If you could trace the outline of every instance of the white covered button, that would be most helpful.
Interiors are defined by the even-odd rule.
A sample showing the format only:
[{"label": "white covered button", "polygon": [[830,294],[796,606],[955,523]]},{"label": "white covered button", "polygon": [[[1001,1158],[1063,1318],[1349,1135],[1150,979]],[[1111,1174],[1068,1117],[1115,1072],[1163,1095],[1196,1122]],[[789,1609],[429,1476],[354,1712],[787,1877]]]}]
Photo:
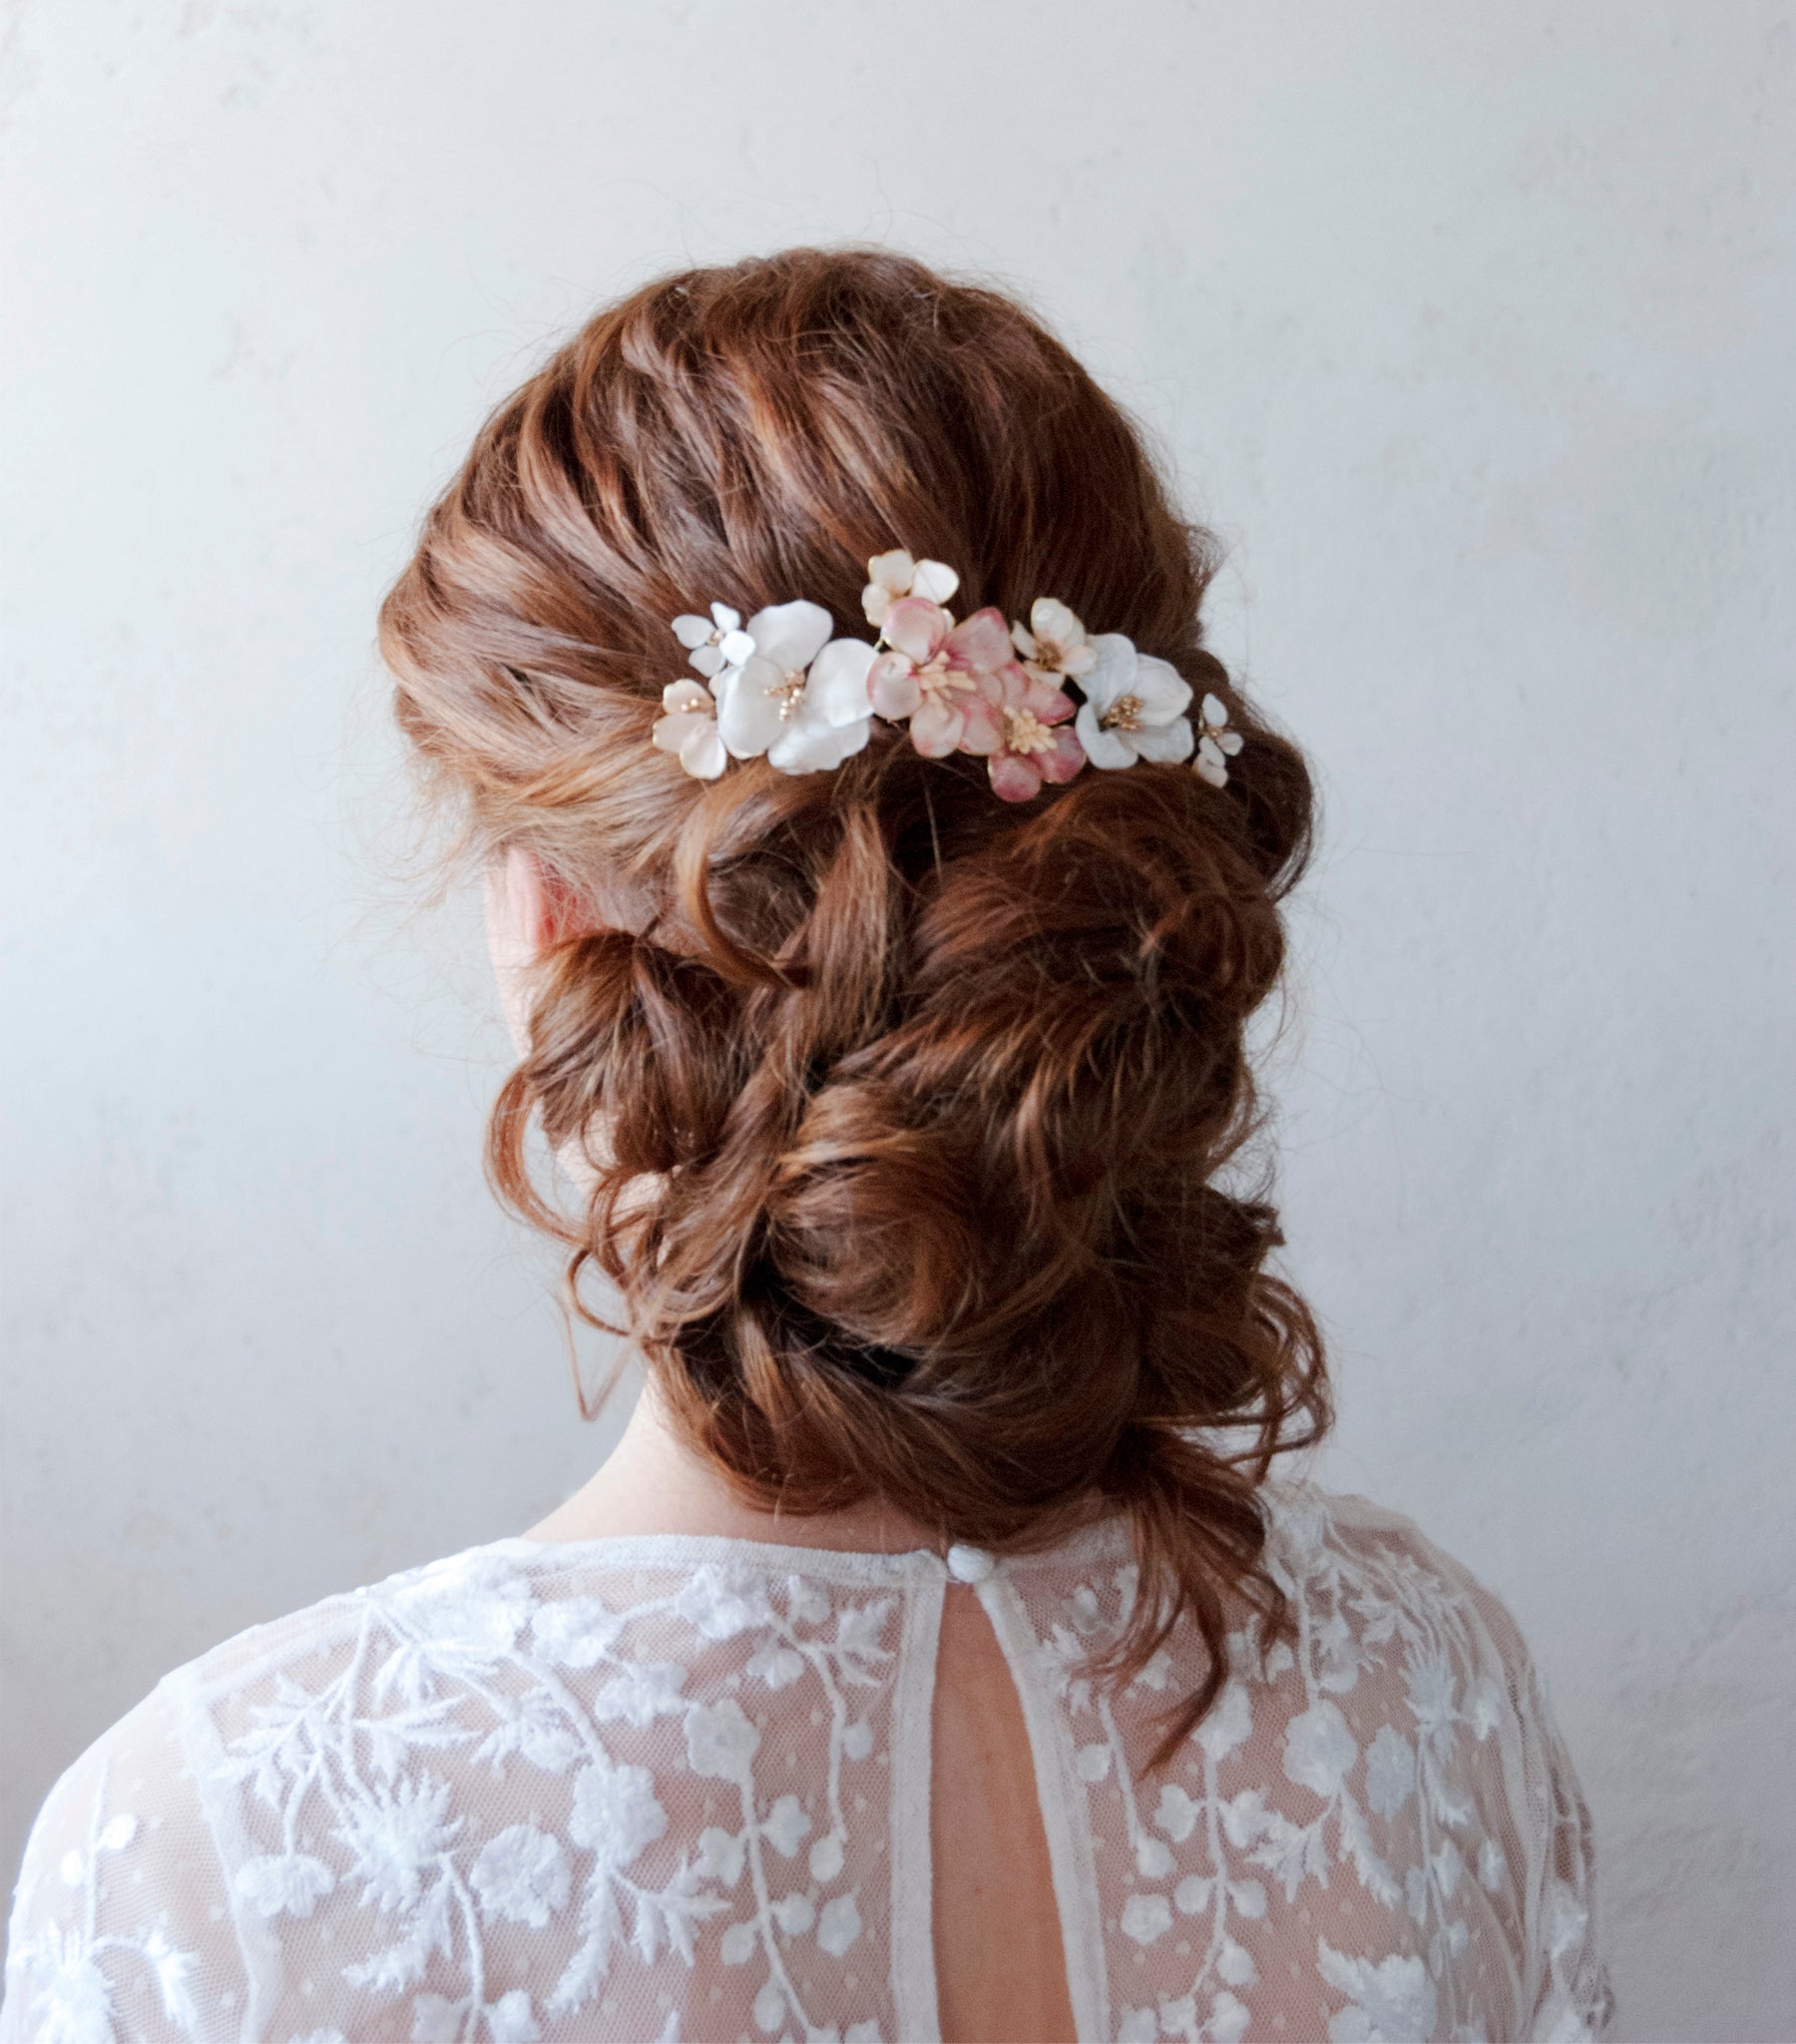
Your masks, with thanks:
[{"label": "white covered button", "polygon": [[946,1565],[950,1574],[959,1582],[971,1584],[985,1580],[992,1574],[995,1565],[993,1557],[987,1552],[969,1545],[957,1544],[950,1548],[946,1557]]}]

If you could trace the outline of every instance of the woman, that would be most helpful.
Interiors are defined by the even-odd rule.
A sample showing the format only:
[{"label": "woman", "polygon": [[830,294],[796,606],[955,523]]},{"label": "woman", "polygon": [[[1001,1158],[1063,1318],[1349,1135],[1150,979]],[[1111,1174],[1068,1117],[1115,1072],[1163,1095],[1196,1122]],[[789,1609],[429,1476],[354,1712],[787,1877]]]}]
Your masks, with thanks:
[{"label": "woman", "polygon": [[401,726],[487,859],[492,950],[521,1059],[493,1114],[488,1165],[503,1196],[561,1241],[646,1362],[647,1388],[618,1451],[539,1527],[252,1630],[170,1677],[63,1778],[33,1832],[13,1922],[6,2037],[545,2039],[1579,2038],[1603,2025],[1585,1812],[1525,1647],[1505,1609],[1400,1517],[1270,1477],[1328,1418],[1320,1343],[1304,1303],[1265,1268],[1277,1223],[1238,1168],[1255,1116],[1242,1032],[1281,968],[1280,902],[1306,857],[1312,794],[1301,757],[1257,718],[1198,636],[1208,543],[1179,521],[1127,421],[1016,304],[885,255],[800,253],[661,281],[597,317],[486,426],[382,613]]}]

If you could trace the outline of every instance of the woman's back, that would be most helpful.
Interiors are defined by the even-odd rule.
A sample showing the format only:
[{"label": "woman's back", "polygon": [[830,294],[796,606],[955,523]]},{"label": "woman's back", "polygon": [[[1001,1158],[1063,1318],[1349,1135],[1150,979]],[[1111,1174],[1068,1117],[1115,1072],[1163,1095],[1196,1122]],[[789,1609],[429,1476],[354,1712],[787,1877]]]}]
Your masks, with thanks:
[{"label": "woman's back", "polygon": [[[1270,1486],[1268,1566],[1294,1599],[1295,1639],[1261,1659],[1244,1637],[1223,1697],[1157,1773],[1149,1767],[1167,1709],[1201,1680],[1202,1644],[1189,1626],[1121,1689],[1088,1678],[1082,1664],[1124,1623],[1134,1582],[1123,1525],[1109,1522],[1037,1556],[854,1554],[677,1536],[557,1544],[503,1540],[250,1631],[174,1675],[64,1778],[34,1833],[13,1921],[5,2036],[323,2039],[873,2038],[1036,2034],[1055,2012],[1080,2038],[1574,2038],[1600,2026],[1607,1994],[1593,1948],[1585,1817],[1526,1650],[1505,1610],[1401,1518],[1304,1488]],[[982,1696],[990,1713],[1015,1709],[1038,1796],[1025,1802],[981,1752]],[[1016,1690],[995,1692],[976,1609],[990,1622]]]}]

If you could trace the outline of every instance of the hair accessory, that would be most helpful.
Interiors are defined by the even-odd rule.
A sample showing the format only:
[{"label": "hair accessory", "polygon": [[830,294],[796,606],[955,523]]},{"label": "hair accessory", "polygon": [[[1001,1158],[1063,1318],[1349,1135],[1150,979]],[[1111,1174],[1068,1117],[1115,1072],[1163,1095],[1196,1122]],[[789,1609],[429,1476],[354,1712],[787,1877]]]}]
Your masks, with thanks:
[{"label": "hair accessory", "polygon": [[709,687],[682,678],[667,686],[652,741],[696,778],[718,778],[730,759],[765,757],[778,771],[795,774],[832,769],[868,744],[874,716],[906,727],[916,752],[931,759],[959,752],[986,759],[993,790],[1004,800],[1030,800],[1045,782],[1067,782],[1089,763],[1102,770],[1191,759],[1203,779],[1220,787],[1244,740],[1227,728],[1227,707],[1211,693],[1202,699],[1198,734],[1187,715],[1193,690],[1168,663],[1142,654],[1120,633],[1088,637],[1084,623],[1058,599],[1037,599],[1027,628],[989,606],[958,622],[945,607],[961,581],[955,569],[896,549],[870,559],[862,603],[879,642],[830,638],[834,620],[824,607],[800,600],[762,609],[743,626],[739,612],[713,601],[708,617],[683,613],[672,627]]},{"label": "hair accessory", "polygon": [[1200,729],[1194,766],[1197,773],[1212,785],[1222,787],[1227,781],[1226,758],[1237,756],[1243,749],[1244,741],[1241,735],[1226,728],[1227,709],[1213,693],[1206,693],[1199,707]]},{"label": "hair accessory", "polygon": [[672,622],[675,635],[689,650],[688,663],[708,680],[724,667],[747,659],[754,649],[751,638],[741,631],[740,612],[719,603],[711,603],[709,618],[685,613]]},{"label": "hair accessory", "polygon": [[870,581],[863,591],[863,610],[868,622],[877,628],[883,627],[893,602],[907,596],[916,596],[944,606],[959,587],[959,574],[944,563],[928,560],[917,563],[907,551],[899,549],[872,558],[868,563]]}]

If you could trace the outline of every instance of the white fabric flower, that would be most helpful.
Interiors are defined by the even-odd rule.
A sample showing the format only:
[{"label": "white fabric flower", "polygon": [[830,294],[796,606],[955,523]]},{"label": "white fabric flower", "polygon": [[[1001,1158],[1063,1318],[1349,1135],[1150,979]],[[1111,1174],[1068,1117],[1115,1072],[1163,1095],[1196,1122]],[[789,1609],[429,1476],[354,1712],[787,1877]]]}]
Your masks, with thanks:
[{"label": "white fabric flower", "polygon": [[801,1935],[811,1930],[816,1921],[816,1905],[801,1891],[795,1891],[771,1904],[770,1912],[782,1932],[789,1936]]},{"label": "white fabric flower", "polygon": [[394,1600],[411,1632],[430,1643],[437,1656],[450,1650],[482,1661],[511,1650],[533,1607],[530,1586],[496,1558],[475,1554],[451,1557],[416,1572],[398,1587]]},{"label": "white fabric flower", "polygon": [[539,2044],[541,2032],[534,2016],[528,1991],[512,1988],[486,2008],[487,2025],[494,2044]]},{"label": "white fabric flower", "polygon": [[709,679],[727,665],[738,664],[752,656],[754,648],[749,635],[742,630],[740,612],[714,601],[709,607],[710,617],[684,613],[673,621],[673,630],[682,645],[688,649],[689,664],[701,675]]},{"label": "white fabric flower", "polygon": [[1043,598],[1033,603],[1029,629],[1016,621],[1011,628],[1011,639],[1028,669],[1038,679],[1056,686],[1061,678],[1081,678],[1093,669],[1100,658],[1097,647],[1089,640],[1083,623],[1069,607],[1055,599]]},{"label": "white fabric flower", "polygon": [[570,1870],[560,1841],[532,1823],[518,1823],[501,1830],[484,1845],[472,1865],[470,1879],[486,1916],[542,1929],[569,1898]]},{"label": "white fabric flower", "polygon": [[1481,1845],[1478,1864],[1479,1878],[1485,1888],[1494,1892],[1502,1885],[1507,1871],[1507,1863],[1501,1847],[1494,1838],[1487,1837]]},{"label": "white fabric flower", "polygon": [[574,1596],[538,1607],[531,1627],[539,1652],[554,1664],[574,1668],[592,1667],[607,1655],[623,1630],[624,1618],[595,1597]]},{"label": "white fabric flower", "polygon": [[745,1854],[745,1842],[742,1834],[730,1832],[712,1824],[699,1833],[697,1860],[698,1869],[704,1876],[718,1881],[725,1886],[733,1886],[742,1872]]},{"label": "white fabric flower", "polygon": [[409,1907],[416,1901],[423,1875],[437,1864],[466,1823],[465,1815],[449,1816],[452,1791],[448,1781],[427,1774],[400,1780],[392,1790],[376,1782],[371,1794],[345,1804],[337,1834],[355,1855],[348,1877],[364,1880],[363,1903],[388,1910]]},{"label": "white fabric flower", "polygon": [[1257,1978],[1257,1969],[1251,1956],[1236,1940],[1224,1937],[1217,1958],[1217,1972],[1222,1980],[1235,1987],[1253,1985]]},{"label": "white fabric flower", "polygon": [[1360,1754],[1339,1708],[1330,1701],[1321,1701],[1291,1719],[1286,1730],[1283,1761],[1284,1772],[1291,1781],[1308,1788],[1325,1799],[1334,1797]]},{"label": "white fabric flower", "polygon": [[1419,1736],[1436,1749],[1449,1748],[1453,1741],[1453,1728],[1458,1718],[1457,1702],[1458,1684],[1445,1656],[1437,1652],[1431,1656],[1412,1660],[1404,1672],[1409,1707],[1417,1722]]},{"label": "white fabric flower", "polygon": [[666,687],[663,694],[664,713],[652,729],[652,743],[657,749],[676,755],[687,773],[706,780],[720,776],[727,762],[727,754],[718,730],[716,705],[710,693],[698,683],[683,678]]},{"label": "white fabric flower", "polygon": [[1163,1784],[1152,1823],[1176,1842],[1182,1842],[1191,1835],[1203,1805],[1193,1799],[1185,1789],[1173,1784]]},{"label": "white fabric flower", "polygon": [[1319,1937],[1317,1968],[1326,1983],[1353,1998],[1351,2005],[1328,2018],[1331,2044],[1373,2044],[1373,2040],[1433,2037],[1435,2032],[1438,2007],[1436,1987],[1420,1958],[1395,1953],[1375,1963],[1362,1957],[1340,1953]]},{"label": "white fabric flower", "polygon": [[868,560],[869,582],[863,591],[863,610],[869,624],[882,627],[893,602],[912,595],[944,606],[959,588],[959,574],[942,562],[930,560],[915,561],[908,551],[896,549]]},{"label": "white fabric flower", "polygon": [[682,1693],[687,1671],[677,1663],[648,1662],[628,1664],[594,1699],[591,1713],[598,1722],[615,1722],[621,1720],[641,1729],[659,1717],[680,1713],[687,1707]]},{"label": "white fabric flower", "polygon": [[1208,2033],[1214,2044],[1241,2044],[1249,2026],[1252,2014],[1246,2005],[1224,1987],[1214,1995],[1207,2021]]},{"label": "white fabric flower", "polygon": [[790,1858],[812,1825],[797,1795],[788,1793],[780,1796],[761,1825],[762,1833],[784,1857]]},{"label": "white fabric flower", "polygon": [[1170,1905],[1164,1895],[1137,1893],[1129,1895],[1121,1913],[1120,1922],[1122,1932],[1137,1944],[1144,1946],[1151,1944],[1171,1928],[1172,1918]]},{"label": "white fabric flower", "polygon": [[297,1852],[252,1857],[240,1864],[235,1876],[236,1891],[265,1919],[284,1913],[301,1918],[310,1916],[317,1900],[332,1891],[336,1880],[329,1867],[315,1857]]},{"label": "white fabric flower", "polygon": [[732,1699],[725,1699],[714,1706],[696,1705],[687,1713],[685,1728],[688,1762],[695,1773],[739,1783],[749,1780],[749,1766],[760,1742],[760,1734]]},{"label": "white fabric flower", "polygon": [[751,1587],[745,1596],[715,1568],[705,1564],[695,1569],[673,1602],[674,1612],[710,1641],[725,1641],[754,1626],[767,1623],[770,1613],[763,1594]]},{"label": "white fabric flower", "polygon": [[666,1833],[668,1818],[656,1793],[654,1776],[645,1768],[597,1759],[577,1777],[567,1831],[577,1844],[590,1848],[606,1869],[614,1871],[628,1867],[646,1846]]},{"label": "white fabric flower", "polygon": [[798,1575],[791,1575],[787,1577],[790,1617],[794,1623],[821,1624],[830,1616],[831,1606],[829,1597],[822,1589]]},{"label": "white fabric flower", "polygon": [[821,606],[800,600],[759,611],[746,628],[754,649],[746,659],[721,671],[712,686],[718,702],[717,728],[724,746],[738,760],[765,756],[776,769],[793,774],[830,769],[865,747],[870,736],[872,709],[866,681],[876,650],[862,641],[829,639],[834,621]]},{"label": "white fabric flower", "polygon": [[1252,1716],[1251,1703],[1246,1689],[1239,1681],[1231,1680],[1194,1734],[1199,1747],[1213,1760],[1220,1761],[1246,1740],[1251,1730]]},{"label": "white fabric flower", "polygon": [[860,1936],[862,1925],[855,1895],[853,1891],[833,1898],[824,1905],[818,1918],[816,1936],[819,1947],[831,1957],[841,1958]]},{"label": "white fabric flower", "polygon": [[1245,1917],[1255,1920],[1263,1918],[1266,1912],[1267,1902],[1265,1889],[1258,1880],[1247,1880],[1228,1883],[1228,1897],[1234,1908]]},{"label": "white fabric flower", "polygon": [[1097,767],[1115,769],[1132,766],[1139,758],[1154,762],[1181,762],[1190,756],[1194,738],[1185,712],[1191,700],[1192,689],[1167,662],[1138,654],[1131,641],[1120,634],[1102,634],[1092,643],[1096,658],[1079,683],[1086,700],[1080,709],[1074,727],[1087,756]]},{"label": "white fabric flower", "polygon": [[1205,693],[1200,706],[1200,726],[1194,766],[1195,771],[1210,784],[1221,788],[1227,781],[1227,760],[1242,752],[1244,741],[1240,734],[1227,729],[1227,708],[1213,693]]},{"label": "white fabric flower", "polygon": [[467,2004],[433,1993],[422,1993],[413,1998],[411,2036],[412,2044],[458,2044],[462,2034],[462,2020]]},{"label": "white fabric flower", "polygon": [[33,2007],[45,2017],[44,2027],[35,2032],[40,2039],[56,2039],[58,2044],[115,2044],[112,1982],[93,1956],[87,1938],[73,1926],[64,1931],[50,1929],[37,1953],[24,1955],[26,1964],[33,1958],[47,1982],[35,1997]]},{"label": "white fabric flower", "polygon": [[1401,1809],[1414,1790],[1417,1775],[1416,1757],[1408,1742],[1389,1724],[1379,1727],[1367,1753],[1365,1776],[1366,1797],[1373,1810],[1384,1817],[1394,1815]]}]

